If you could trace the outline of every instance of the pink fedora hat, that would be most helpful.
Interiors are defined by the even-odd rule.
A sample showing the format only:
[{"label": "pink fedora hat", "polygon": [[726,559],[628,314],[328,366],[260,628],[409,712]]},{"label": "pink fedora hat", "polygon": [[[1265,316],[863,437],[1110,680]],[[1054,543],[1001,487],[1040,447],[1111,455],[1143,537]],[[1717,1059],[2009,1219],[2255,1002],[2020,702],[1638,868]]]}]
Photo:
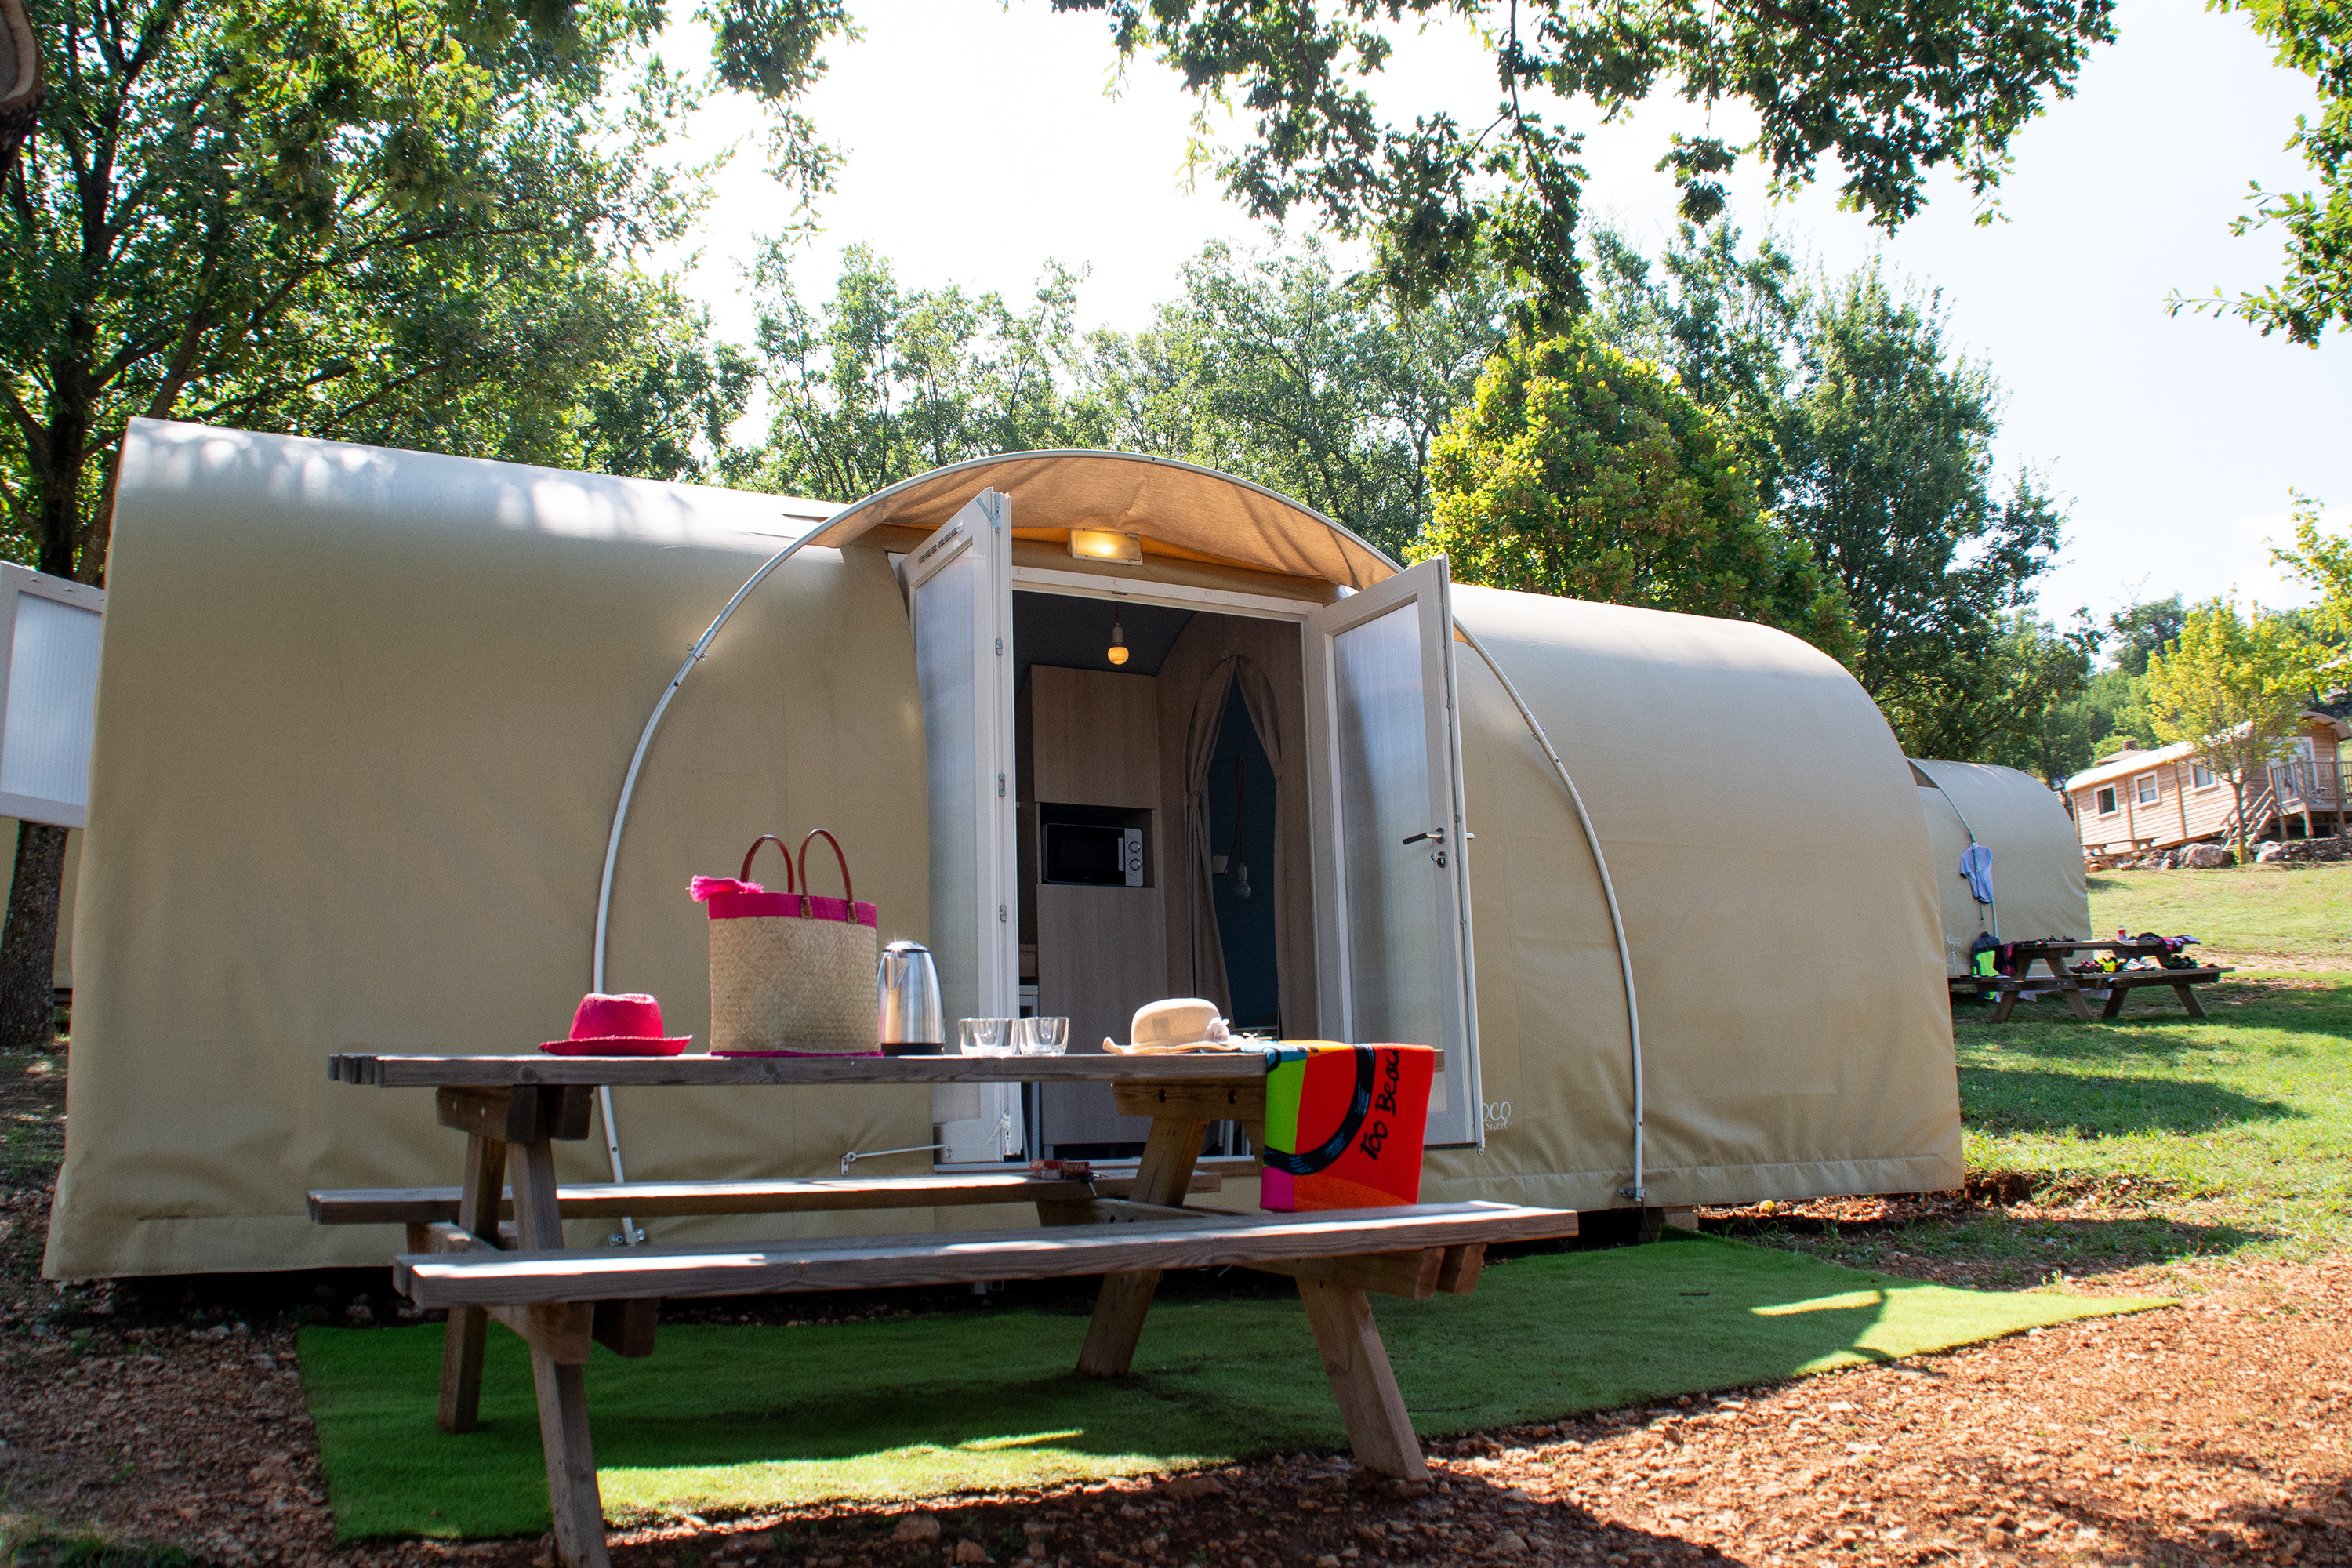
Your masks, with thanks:
[{"label": "pink fedora hat", "polygon": [[659,1005],[653,995],[641,994],[611,994],[590,993],[578,1005],[568,1039],[542,1043],[539,1048],[547,1053],[572,1056],[672,1056],[683,1053],[692,1037],[665,1037]]}]

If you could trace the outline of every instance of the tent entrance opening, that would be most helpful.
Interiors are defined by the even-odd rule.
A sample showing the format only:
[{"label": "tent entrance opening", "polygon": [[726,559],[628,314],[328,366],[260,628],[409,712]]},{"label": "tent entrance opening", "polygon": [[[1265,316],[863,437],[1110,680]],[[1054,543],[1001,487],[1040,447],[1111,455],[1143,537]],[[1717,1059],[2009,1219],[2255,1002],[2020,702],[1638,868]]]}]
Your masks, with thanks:
[{"label": "tent entrance opening", "polygon": [[[922,704],[929,819],[930,935],[947,1017],[1067,1016],[1072,1051],[1127,1037],[1136,1008],[1166,996],[1202,996],[1243,1026],[1288,1038],[1420,1041],[1447,1051],[1427,1131],[1432,1145],[1478,1144],[1476,1036],[1448,584],[1442,557],[1321,605],[1159,582],[1148,562],[1133,578],[1090,580],[1014,562],[1011,498],[983,490],[901,560]],[[1056,1156],[1111,1160],[1139,1153],[1146,1121],[1116,1115],[1108,1089],[1065,1085],[1036,1095],[992,1085],[942,1088],[933,1099],[943,1165]]]},{"label": "tent entrance opening", "polygon": [[[1300,623],[1147,605],[1128,600],[1023,590],[1013,595],[1020,987],[1022,1011],[1068,1018],[1071,1052],[1100,1052],[1105,1037],[1125,1040],[1137,1008],[1171,994],[1206,997],[1239,1026],[1273,1036],[1313,1033],[1313,899],[1307,833],[1281,831],[1286,785],[1277,759],[1304,746]],[[1026,1142],[1047,1158],[1125,1159],[1139,1153],[1149,1121],[1117,1114],[1104,1085],[1052,1085],[1029,1099]],[[1213,1129],[1213,1148],[1239,1150],[1238,1128]],[[1303,997],[1291,995],[1293,973],[1306,977]]]}]

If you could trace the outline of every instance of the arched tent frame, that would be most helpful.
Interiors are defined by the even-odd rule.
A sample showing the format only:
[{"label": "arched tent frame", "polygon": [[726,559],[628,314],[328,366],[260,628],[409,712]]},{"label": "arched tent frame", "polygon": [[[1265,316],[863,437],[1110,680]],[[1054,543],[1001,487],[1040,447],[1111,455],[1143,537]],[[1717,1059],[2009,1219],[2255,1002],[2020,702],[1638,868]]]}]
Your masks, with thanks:
[{"label": "arched tent frame", "polygon": [[[839,549],[883,528],[908,531],[911,546],[969,504],[974,495],[1019,491],[1055,521],[1043,528],[1013,527],[1014,537],[1064,540],[1077,527],[1136,536],[1142,555],[1326,581],[1345,594],[1370,588],[1399,574],[1397,563],[1333,519],[1253,481],[1188,462],[1129,453],[1055,450],[979,458],[916,476],[851,505],[810,529],[760,566],[725,605],[691,648],[646,719],[623,781],[603,862],[592,961],[594,989],[604,991],[613,880],[637,779],[671,702],[739,608],[781,565],[807,545]],[[1643,1202],[1645,1083],[1633,961],[1608,860],[1582,795],[1540,722],[1489,649],[1455,619],[1449,619],[1450,635],[1476,653],[1508,697],[1559,781],[1587,845],[1604,897],[1618,958],[1628,1037],[1630,1080],[1630,1177],[1619,1195]],[[1055,592],[1307,619],[1309,604],[1162,584],[1149,578],[1104,579],[1030,571],[1015,574]],[[600,1116],[613,1181],[625,1181],[625,1167],[611,1090],[599,1094]],[[1475,1072],[1475,981],[1465,974],[1466,1036]],[[1468,898],[1465,845],[1454,848],[1466,929]],[[640,1238],[634,1223],[625,1220],[621,1236],[631,1246]],[[1459,799],[1459,746],[1451,761]],[[1476,1121],[1481,1148],[1486,1119],[1483,1107]]]}]

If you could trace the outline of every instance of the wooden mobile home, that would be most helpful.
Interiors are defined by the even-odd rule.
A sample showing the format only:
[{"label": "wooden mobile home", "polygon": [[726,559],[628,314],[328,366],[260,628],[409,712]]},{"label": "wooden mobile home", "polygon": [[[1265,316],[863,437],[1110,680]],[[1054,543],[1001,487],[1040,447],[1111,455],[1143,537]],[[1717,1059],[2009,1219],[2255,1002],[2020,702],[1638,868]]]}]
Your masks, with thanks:
[{"label": "wooden mobile home", "polygon": [[[2192,755],[2186,742],[2151,750],[2126,749],[2067,779],[2065,792],[2086,855],[2125,854],[2235,837],[2239,804],[2229,781]],[[2245,793],[2246,837],[2305,836],[2344,831],[2347,741],[2352,742],[2352,725],[2333,709],[2352,710],[2352,702],[2308,710],[2291,751],[2247,783]]]}]

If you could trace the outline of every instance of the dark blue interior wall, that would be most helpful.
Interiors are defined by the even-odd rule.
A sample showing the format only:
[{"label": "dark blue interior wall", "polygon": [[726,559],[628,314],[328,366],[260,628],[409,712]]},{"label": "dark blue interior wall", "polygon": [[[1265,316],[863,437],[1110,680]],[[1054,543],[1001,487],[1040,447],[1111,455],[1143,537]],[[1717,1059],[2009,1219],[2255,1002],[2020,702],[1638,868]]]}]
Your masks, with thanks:
[{"label": "dark blue interior wall", "polygon": [[[1204,792],[1209,805],[1213,856],[1226,856],[1224,874],[1213,876],[1214,905],[1232,994],[1231,1018],[1237,1026],[1279,1031],[1276,900],[1274,896],[1276,779],[1236,685],[1229,696]],[[1243,897],[1239,866],[1247,866],[1249,897]],[[1240,769],[1237,819],[1236,766]],[[1235,821],[1240,828],[1236,858]]]}]

